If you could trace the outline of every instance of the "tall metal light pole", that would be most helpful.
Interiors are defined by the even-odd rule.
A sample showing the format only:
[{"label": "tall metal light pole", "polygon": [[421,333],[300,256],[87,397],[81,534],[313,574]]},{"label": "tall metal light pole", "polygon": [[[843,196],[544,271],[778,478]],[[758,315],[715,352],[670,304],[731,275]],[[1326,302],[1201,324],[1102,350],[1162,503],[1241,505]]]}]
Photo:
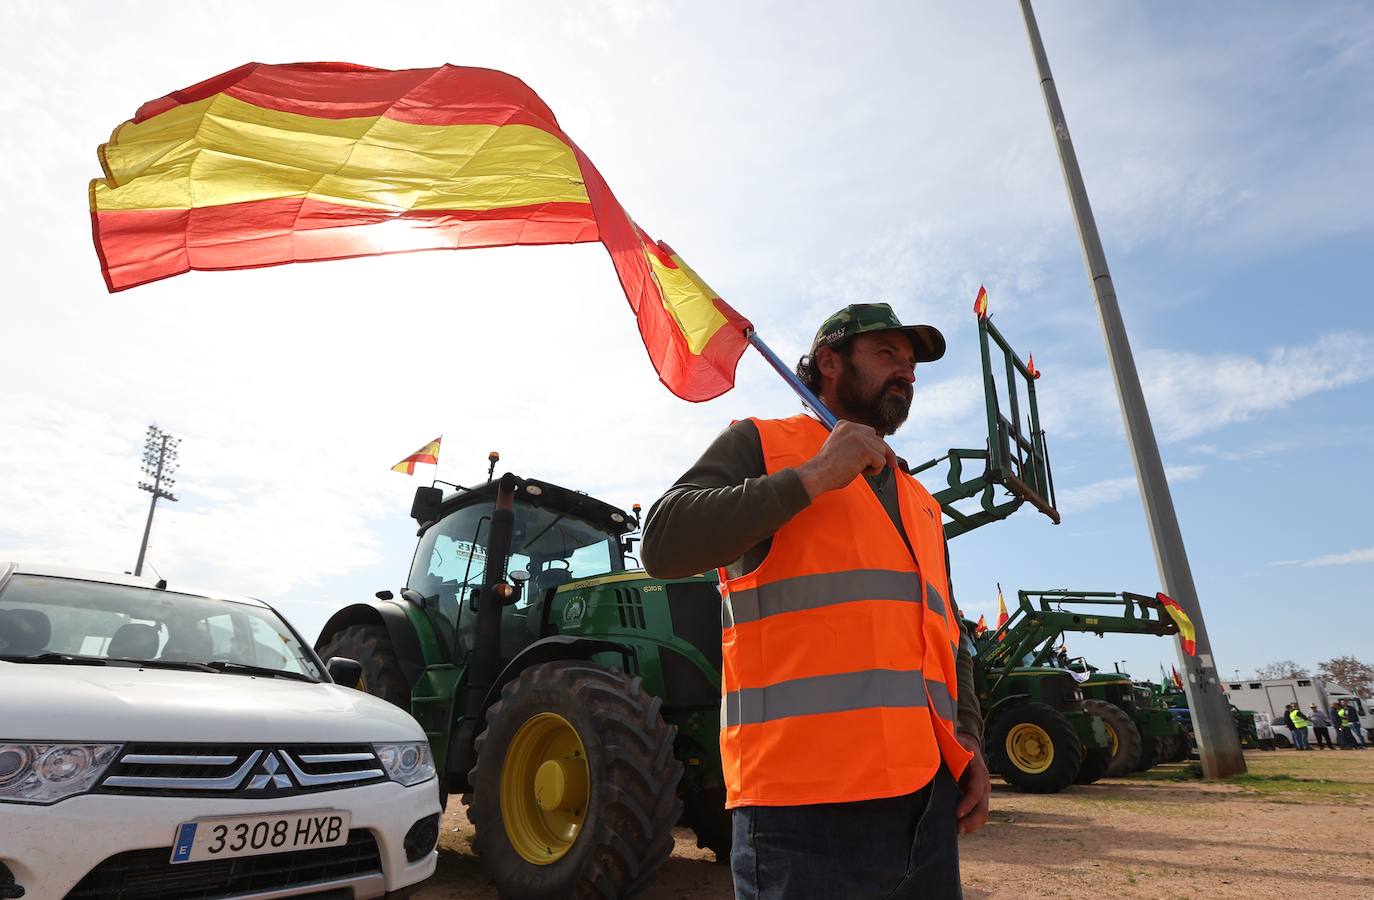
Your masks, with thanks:
[{"label": "tall metal light pole", "polygon": [[134,572],[135,576],[141,576],[151,531],[154,513],[158,499],[163,498],[175,503],[177,499],[168,489],[175,484],[174,474],[179,464],[177,460],[180,440],[151,424],[147,429],[142,471],[154,480],[150,482],[141,481],[138,486],[152,495],[149,510]]},{"label": "tall metal light pole", "polygon": [[1185,674],[1184,687],[1194,721],[1204,775],[1209,778],[1220,778],[1247,770],[1227,701],[1220,688],[1220,682],[1165,473],[1097,228],[1030,1],[1020,2],[1103,331],[1161,579],[1168,595],[1177,601],[1194,623],[1197,656],[1185,655],[1179,642],[1178,653]]}]

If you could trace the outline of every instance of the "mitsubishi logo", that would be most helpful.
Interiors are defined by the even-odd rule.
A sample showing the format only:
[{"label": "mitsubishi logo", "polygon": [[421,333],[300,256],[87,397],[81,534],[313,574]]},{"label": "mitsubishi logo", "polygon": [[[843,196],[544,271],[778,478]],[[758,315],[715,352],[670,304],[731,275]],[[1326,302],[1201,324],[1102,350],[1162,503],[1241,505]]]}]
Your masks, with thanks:
[{"label": "mitsubishi logo", "polygon": [[247,790],[261,790],[266,788],[270,782],[273,787],[280,789],[290,789],[293,785],[291,778],[286,772],[279,772],[281,765],[276,752],[268,750],[264,755],[255,773],[247,786]]}]

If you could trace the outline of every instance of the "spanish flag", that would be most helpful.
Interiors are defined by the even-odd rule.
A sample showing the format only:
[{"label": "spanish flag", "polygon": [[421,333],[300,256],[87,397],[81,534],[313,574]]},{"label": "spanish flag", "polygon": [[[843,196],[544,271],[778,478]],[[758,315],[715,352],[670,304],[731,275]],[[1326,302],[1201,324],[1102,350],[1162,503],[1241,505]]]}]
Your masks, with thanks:
[{"label": "spanish flag", "polygon": [[1177,625],[1184,652],[1190,656],[1196,656],[1195,630],[1191,620],[1176,601],[1161,592],[1157,594],[1157,598],[1163,606],[1165,610]]},{"label": "spanish flag", "polygon": [[1038,380],[1041,376],[1041,372],[1036,367],[1034,363],[1033,354],[1029,354],[1027,362],[1027,371],[1031,378]]},{"label": "spanish flag", "polygon": [[984,286],[980,285],[973,307],[974,312],[979,319],[987,318],[988,313],[988,299],[986,290]]},{"label": "spanish flag", "polygon": [[403,474],[413,475],[416,463],[423,463],[437,465],[440,446],[442,435],[424,446],[392,467],[392,470]]},{"label": "spanish flag", "polygon": [[988,626],[984,615],[980,613],[980,617],[974,630],[975,636],[980,636],[988,630]]},{"label": "spanish flag", "polygon": [[91,182],[89,193],[95,244],[105,281],[114,292],[193,270],[234,269],[422,250],[600,241],[606,247],[659,377],[674,394],[691,401],[709,400],[731,389],[750,323],[731,308],[666,245],[655,241],[627,215],[594,165],[562,130],[548,106],[520,79],[494,70],[451,66],[393,71],[342,63],[248,64],[145,104],[98,149],[104,176]]},{"label": "spanish flag", "polygon": [[[996,625],[999,630],[1009,621],[1009,616],[1000,583],[997,583],[998,603],[998,617]],[[1005,639],[1005,633],[999,637],[999,641]]]}]

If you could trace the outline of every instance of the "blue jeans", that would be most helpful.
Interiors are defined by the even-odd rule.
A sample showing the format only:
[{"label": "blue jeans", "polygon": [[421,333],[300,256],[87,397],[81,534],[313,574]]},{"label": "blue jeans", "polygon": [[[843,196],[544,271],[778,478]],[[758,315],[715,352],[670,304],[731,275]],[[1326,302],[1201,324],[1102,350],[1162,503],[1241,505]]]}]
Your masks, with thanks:
[{"label": "blue jeans", "polygon": [[1364,731],[1363,727],[1356,722],[1352,722],[1350,728],[1352,735],[1358,743],[1361,748],[1365,747],[1366,743]]},{"label": "blue jeans", "polygon": [[856,802],[786,807],[745,807],[734,809],[731,862],[736,900],[901,900],[908,898],[961,898],[955,811],[961,794],[950,772],[942,765],[933,781],[918,792],[898,797]]},{"label": "blue jeans", "polygon": [[1299,750],[1303,750],[1308,749],[1308,739],[1307,728],[1297,728],[1295,727],[1291,729],[1293,735],[1295,748]]}]

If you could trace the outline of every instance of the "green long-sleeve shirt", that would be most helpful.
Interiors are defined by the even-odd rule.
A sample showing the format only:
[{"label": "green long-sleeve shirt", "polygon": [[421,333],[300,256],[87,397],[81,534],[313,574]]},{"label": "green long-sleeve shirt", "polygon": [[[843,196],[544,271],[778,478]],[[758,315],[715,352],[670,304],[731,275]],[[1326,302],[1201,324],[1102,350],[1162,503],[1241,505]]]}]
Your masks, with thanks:
[{"label": "green long-sleeve shirt", "polygon": [[[702,456],[650,509],[644,528],[640,559],[652,576],[666,578],[684,577],[723,566],[732,578],[756,569],[770,550],[773,533],[810,504],[810,498],[796,470],[788,468],[768,476],[758,430],[751,420],[736,422],[719,435]],[[955,661],[958,685],[958,731],[982,741],[983,723],[973,684],[972,662],[966,642],[962,642]],[[888,470],[867,479],[897,528],[903,533],[895,481]],[[950,597],[954,616],[961,615]]]}]

